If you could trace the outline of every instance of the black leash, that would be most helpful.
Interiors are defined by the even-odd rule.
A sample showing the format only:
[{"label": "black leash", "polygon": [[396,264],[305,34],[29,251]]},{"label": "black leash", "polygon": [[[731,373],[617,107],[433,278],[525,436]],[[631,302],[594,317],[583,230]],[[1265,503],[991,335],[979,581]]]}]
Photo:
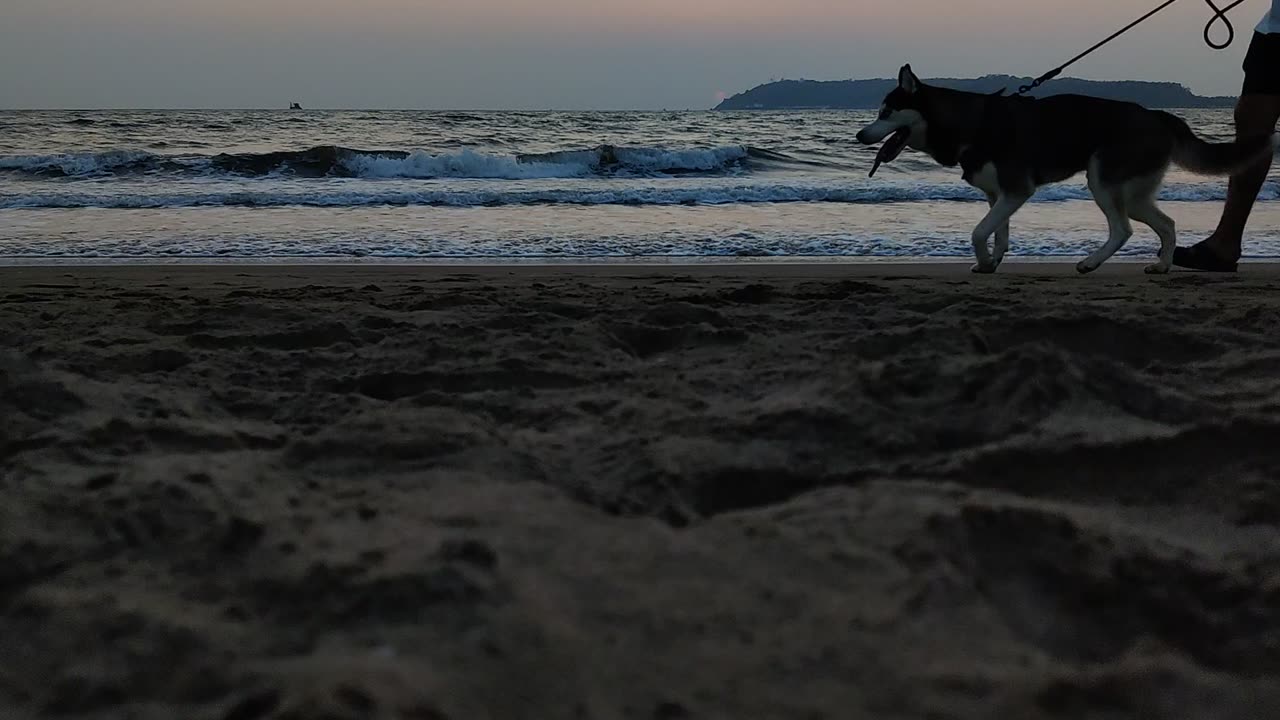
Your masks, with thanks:
[{"label": "black leash", "polygon": [[[1220,9],[1213,0],[1203,0],[1213,10],[1213,15],[1205,27],[1203,37],[1206,44],[1213,49],[1222,50],[1231,45],[1235,37],[1235,30],[1226,13],[1246,1],[1237,0]],[[1029,84],[1020,86],[1016,94],[1023,95],[1037,88],[1044,83],[1056,77],[1065,69],[1159,12],[1178,0],[1165,0],[1163,3],[1111,35],[1059,66],[1035,79]],[[1217,43],[1211,38],[1211,31],[1218,22],[1222,23],[1228,32],[1225,42]]]}]

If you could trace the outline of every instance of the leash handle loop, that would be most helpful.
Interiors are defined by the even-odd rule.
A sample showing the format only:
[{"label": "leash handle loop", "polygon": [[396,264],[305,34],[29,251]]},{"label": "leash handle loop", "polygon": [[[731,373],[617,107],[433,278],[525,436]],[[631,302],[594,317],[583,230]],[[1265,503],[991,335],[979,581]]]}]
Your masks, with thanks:
[{"label": "leash handle loop", "polygon": [[[1219,8],[1213,0],[1203,0],[1212,9],[1213,15],[1204,28],[1203,38],[1206,45],[1215,50],[1223,50],[1232,44],[1235,38],[1235,29],[1226,14],[1245,0],[1236,0],[1225,7]],[[1215,42],[1211,37],[1211,31],[1218,22],[1222,23],[1227,32],[1226,39],[1220,43]]]}]

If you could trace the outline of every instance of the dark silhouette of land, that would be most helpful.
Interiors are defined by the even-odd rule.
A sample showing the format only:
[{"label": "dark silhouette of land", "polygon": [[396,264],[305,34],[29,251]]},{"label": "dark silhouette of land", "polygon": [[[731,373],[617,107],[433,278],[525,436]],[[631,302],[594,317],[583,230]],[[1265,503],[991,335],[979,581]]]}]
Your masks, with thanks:
[{"label": "dark silhouette of land", "polygon": [[[715,110],[838,109],[871,109],[879,106],[885,94],[892,89],[896,81],[889,79],[865,79],[834,81],[786,80],[770,82],[726,99]],[[1231,107],[1235,101],[1234,97],[1209,97],[1196,95],[1183,85],[1169,82],[1127,81],[1102,81],[1073,78],[1059,78],[1043,85],[1031,94],[1036,97],[1072,93],[1133,102],[1152,108],[1190,108]],[[1029,83],[1032,78],[1020,78],[1006,75],[989,75],[974,79],[945,78],[924,80],[929,84],[969,91],[987,93],[1005,89],[1012,94],[1021,85]]]}]

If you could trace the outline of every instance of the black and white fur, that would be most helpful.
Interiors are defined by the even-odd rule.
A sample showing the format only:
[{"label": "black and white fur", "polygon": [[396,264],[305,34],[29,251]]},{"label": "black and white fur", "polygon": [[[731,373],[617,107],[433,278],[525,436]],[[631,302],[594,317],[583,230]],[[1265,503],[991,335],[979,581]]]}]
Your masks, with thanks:
[{"label": "black and white fur", "polygon": [[[1244,169],[1275,149],[1274,135],[1225,143],[1210,143],[1196,137],[1184,121],[1174,115],[1129,103],[1077,95],[1060,95],[1039,99],[965,92],[923,84],[907,64],[900,69],[897,87],[885,97],[879,117],[856,135],[859,143],[876,144],[901,128],[911,128],[907,146],[928,154],[945,167],[961,166],[964,180],[985,193],[991,209],[971,234],[975,258],[974,272],[994,273],[1009,248],[1009,219],[1042,185],[1066,180],[1082,171],[1087,172],[1088,188],[1107,219],[1110,234],[1105,244],[1075,266],[1081,274],[1095,270],[1123,246],[1133,233],[1130,219],[1150,226],[1162,243],[1157,262],[1144,268],[1147,273],[1167,273],[1176,245],[1176,225],[1155,203],[1169,164],[1203,175],[1230,175]],[[995,234],[994,253],[988,247],[988,239]]]}]

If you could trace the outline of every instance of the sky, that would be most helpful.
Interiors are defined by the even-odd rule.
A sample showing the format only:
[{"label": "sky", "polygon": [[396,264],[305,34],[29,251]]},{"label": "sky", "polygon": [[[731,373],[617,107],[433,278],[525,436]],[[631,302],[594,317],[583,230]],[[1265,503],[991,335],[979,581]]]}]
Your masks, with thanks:
[{"label": "sky", "polygon": [[[274,108],[295,100],[310,108],[538,109],[699,109],[774,78],[835,79],[894,76],[901,63],[910,62],[920,76],[1040,75],[1155,6],[1154,0],[579,0],[0,0],[0,108]],[[1211,51],[1200,38],[1210,13],[1199,0],[1179,2],[1071,69],[1067,74],[1087,78],[1175,81],[1201,94],[1236,95],[1241,82],[1240,64],[1254,27],[1270,0],[1249,0],[1232,12],[1238,40],[1227,51]]]}]

